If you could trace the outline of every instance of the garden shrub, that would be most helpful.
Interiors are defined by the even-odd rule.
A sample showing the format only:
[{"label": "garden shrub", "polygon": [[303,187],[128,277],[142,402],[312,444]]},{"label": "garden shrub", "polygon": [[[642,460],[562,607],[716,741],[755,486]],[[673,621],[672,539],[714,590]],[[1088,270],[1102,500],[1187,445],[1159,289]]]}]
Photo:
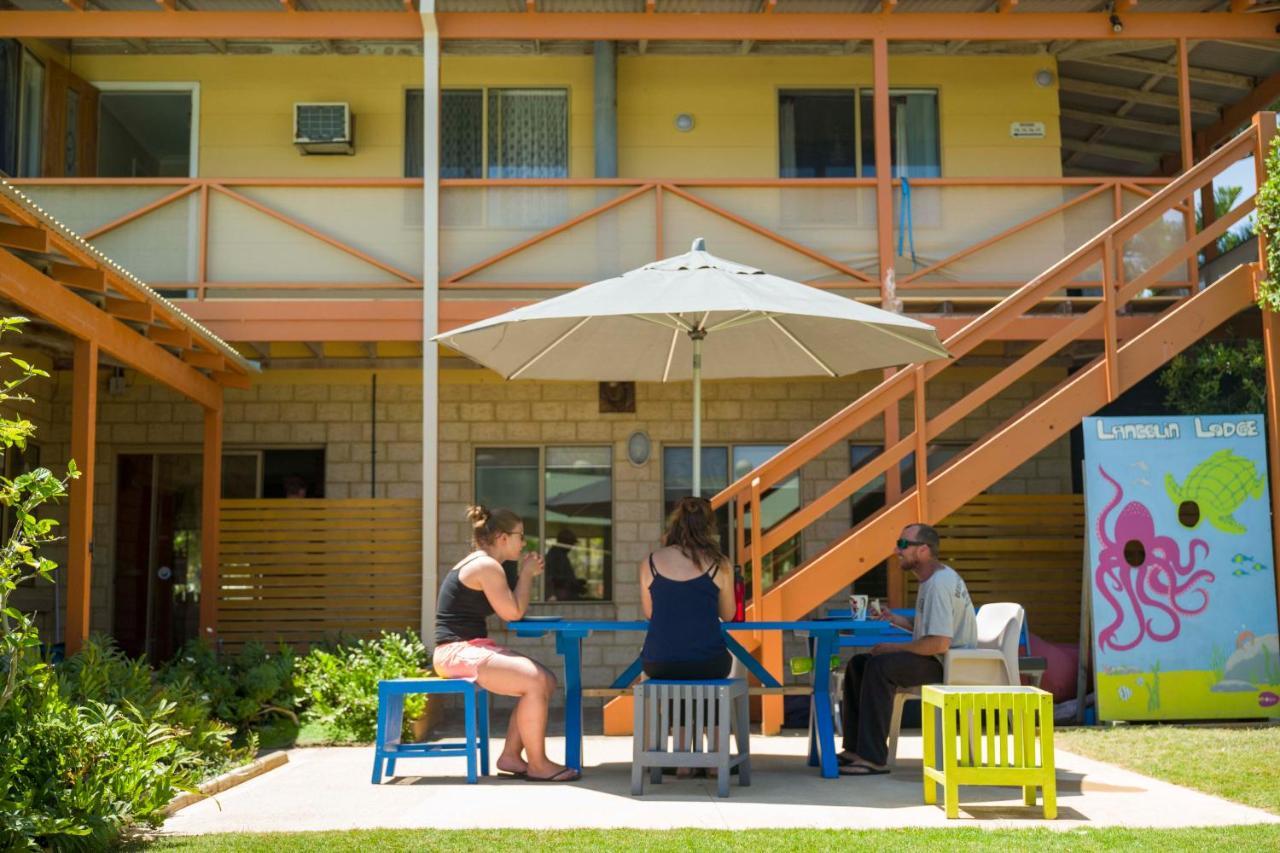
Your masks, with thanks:
[{"label": "garden shrub", "polygon": [[213,715],[236,729],[239,737],[251,736],[253,727],[272,714],[287,717],[297,726],[297,690],[295,684],[295,654],[289,646],[281,643],[274,654],[260,643],[248,642],[234,655],[217,656],[209,644],[201,640],[193,640],[186,644],[177,656],[160,669],[158,676],[162,683],[192,690],[206,697]]},{"label": "garden shrub", "polygon": [[[316,647],[297,661],[297,680],[305,702],[304,719],[321,723],[337,738],[368,743],[375,739],[379,680],[420,675],[426,670],[426,649],[415,633],[407,630],[404,634],[383,632],[378,639],[349,641],[328,648]],[[404,714],[406,723],[425,712],[426,696],[410,695],[405,699]]]}]

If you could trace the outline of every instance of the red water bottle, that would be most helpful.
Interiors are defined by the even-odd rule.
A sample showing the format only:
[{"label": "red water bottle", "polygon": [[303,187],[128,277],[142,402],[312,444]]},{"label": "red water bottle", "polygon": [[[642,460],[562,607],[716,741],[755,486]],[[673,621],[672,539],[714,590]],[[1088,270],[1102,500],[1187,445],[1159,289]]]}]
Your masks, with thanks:
[{"label": "red water bottle", "polygon": [[740,566],[734,566],[734,580],[733,584],[735,605],[734,617],[732,621],[739,622],[745,622],[745,597],[746,587],[744,575]]}]

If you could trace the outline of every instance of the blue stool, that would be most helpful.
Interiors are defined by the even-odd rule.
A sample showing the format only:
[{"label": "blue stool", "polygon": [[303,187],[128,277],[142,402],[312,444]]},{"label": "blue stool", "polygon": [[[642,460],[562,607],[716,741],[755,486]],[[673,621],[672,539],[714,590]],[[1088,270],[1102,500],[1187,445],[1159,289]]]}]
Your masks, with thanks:
[{"label": "blue stool", "polygon": [[[477,764],[481,775],[489,776],[489,720],[487,692],[472,682],[460,679],[421,677],[379,681],[377,729],[372,784],[379,784],[383,777],[383,761],[387,761],[385,775],[394,776],[396,761],[401,758],[440,757],[465,754],[467,759],[467,780],[469,784],[477,784]],[[418,694],[463,694],[465,709],[465,738],[463,742],[401,744],[405,695]]]}]

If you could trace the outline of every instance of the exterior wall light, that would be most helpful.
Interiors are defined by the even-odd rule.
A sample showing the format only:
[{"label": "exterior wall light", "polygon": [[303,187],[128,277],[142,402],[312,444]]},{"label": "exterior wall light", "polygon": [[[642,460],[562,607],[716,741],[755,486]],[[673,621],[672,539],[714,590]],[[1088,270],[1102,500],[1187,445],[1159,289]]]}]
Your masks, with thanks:
[{"label": "exterior wall light", "polygon": [[627,458],[632,465],[639,466],[643,465],[648,461],[651,450],[651,441],[645,432],[637,430],[631,434],[627,442]]},{"label": "exterior wall light", "polygon": [[675,118],[675,126],[678,131],[683,132],[688,132],[692,130],[695,124],[693,115],[688,113],[680,113]]},{"label": "exterior wall light", "polygon": [[1054,81],[1054,77],[1051,71],[1044,69],[1040,69],[1034,73],[1034,80],[1036,84],[1041,87],[1048,87],[1052,85]]}]

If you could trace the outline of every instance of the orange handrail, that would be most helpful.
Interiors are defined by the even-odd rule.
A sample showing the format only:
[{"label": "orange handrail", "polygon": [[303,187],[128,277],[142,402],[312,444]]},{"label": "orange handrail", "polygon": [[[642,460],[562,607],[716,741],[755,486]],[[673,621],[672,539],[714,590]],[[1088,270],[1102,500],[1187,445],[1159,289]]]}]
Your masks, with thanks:
[{"label": "orange handrail", "polygon": [[[732,501],[738,518],[758,507],[759,496],[873,420],[890,414],[910,395],[915,420],[910,434],[899,438],[869,462],[752,541],[750,558],[763,560],[772,551],[914,452],[917,483],[914,488],[915,517],[931,521],[930,474],[927,457],[928,444],[1073,341],[1102,327],[1106,399],[1113,399],[1120,392],[1118,312],[1145,289],[1160,285],[1163,275],[1195,258],[1197,252],[1218,239],[1254,209],[1255,199],[1246,198],[1227,214],[1159,256],[1138,275],[1126,281],[1121,259],[1125,245],[1170,212],[1187,212],[1186,198],[1256,147],[1257,127],[1244,131],[1190,171],[1165,184],[1136,207],[944,341],[955,359],[965,356],[1036,305],[1066,287],[1078,287],[1080,273],[1101,265],[1103,299],[1088,311],[1067,321],[1054,334],[929,419],[926,409],[927,383],[947,371],[956,361],[937,361],[901,369],[757,468],[740,477],[711,499],[716,508]],[[1131,181],[1113,183],[1117,197]],[[938,470],[945,470],[961,461],[964,453]],[[770,591],[756,589],[767,597]]]}]

